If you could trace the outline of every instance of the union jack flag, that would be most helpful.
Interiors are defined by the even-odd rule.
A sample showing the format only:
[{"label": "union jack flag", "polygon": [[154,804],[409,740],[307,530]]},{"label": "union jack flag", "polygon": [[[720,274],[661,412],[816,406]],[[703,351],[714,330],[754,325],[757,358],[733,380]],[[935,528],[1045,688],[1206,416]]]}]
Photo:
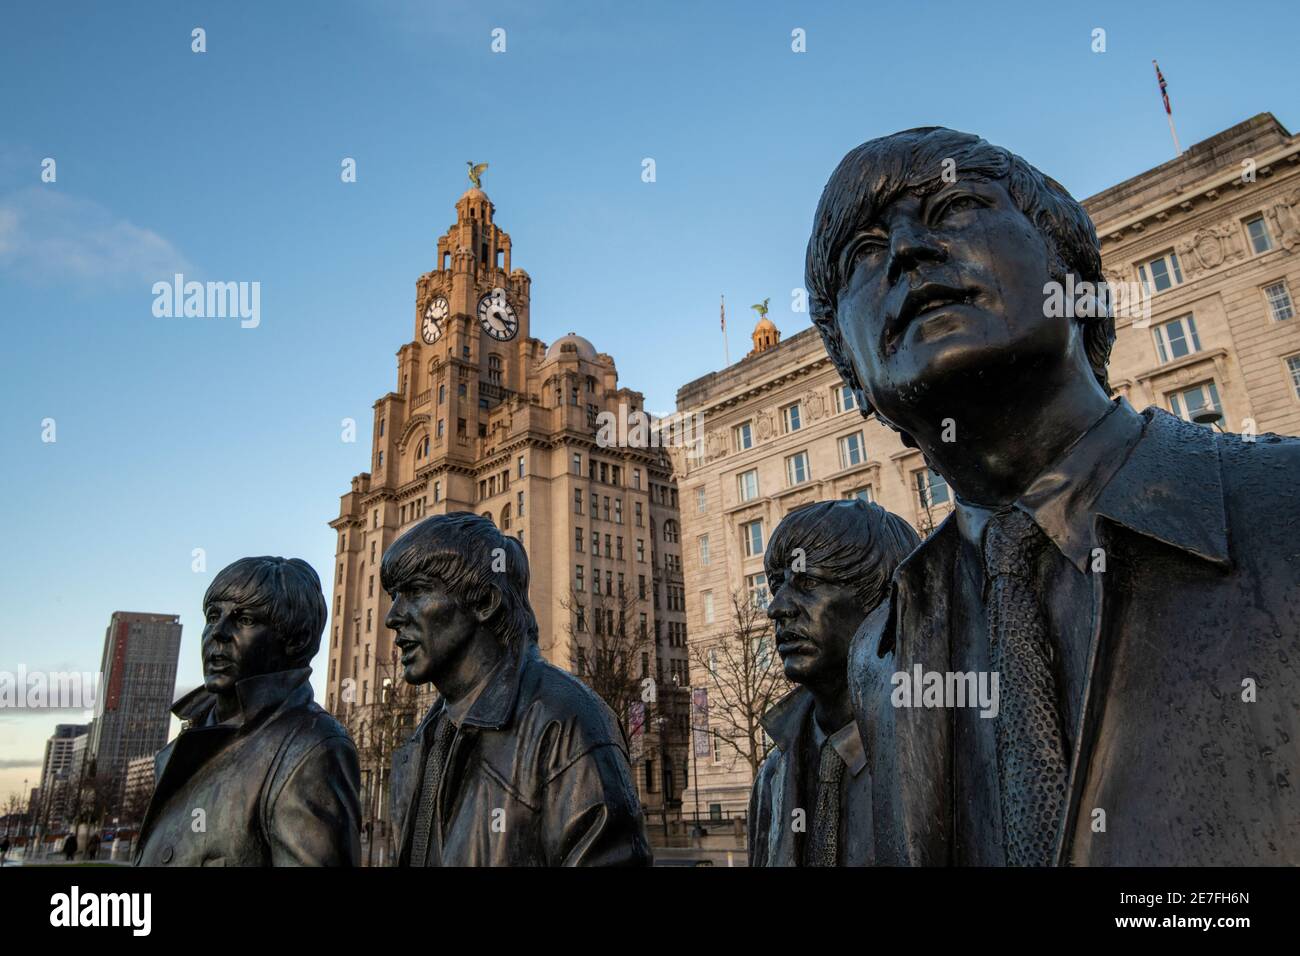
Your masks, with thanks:
[{"label": "union jack flag", "polygon": [[1160,70],[1157,62],[1153,60],[1165,110],[1167,114],[1171,116],[1171,108],[1167,90],[1167,83]]}]

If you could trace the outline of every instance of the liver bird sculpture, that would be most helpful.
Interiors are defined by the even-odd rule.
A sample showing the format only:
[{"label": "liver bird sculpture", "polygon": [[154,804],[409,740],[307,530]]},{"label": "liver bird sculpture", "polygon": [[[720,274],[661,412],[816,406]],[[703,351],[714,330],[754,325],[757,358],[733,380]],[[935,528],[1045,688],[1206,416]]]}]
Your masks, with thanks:
[{"label": "liver bird sculpture", "polygon": [[481,188],[481,176],[489,167],[489,163],[482,163],[476,164],[471,161],[467,161],[468,173],[469,178],[475,188]]},{"label": "liver bird sculpture", "polygon": [[766,318],[769,310],[768,305],[770,301],[770,296],[769,298],[765,298],[761,304],[755,304],[751,306],[759,315],[760,320]]}]

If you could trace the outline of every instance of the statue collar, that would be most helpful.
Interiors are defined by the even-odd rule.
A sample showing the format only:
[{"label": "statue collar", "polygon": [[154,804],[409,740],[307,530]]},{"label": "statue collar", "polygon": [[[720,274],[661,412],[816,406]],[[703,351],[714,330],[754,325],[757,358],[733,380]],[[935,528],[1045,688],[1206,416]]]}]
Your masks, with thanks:
[{"label": "statue collar", "polygon": [[[308,702],[312,698],[311,689],[307,682],[312,672],[310,666],[274,672],[237,681],[235,690],[240,705],[238,716],[231,722],[231,726],[240,727],[256,723],[265,715],[279,707],[301,689],[305,689],[305,698]],[[171,712],[192,726],[202,726],[214,712],[217,700],[216,695],[201,686],[176,700]]]},{"label": "statue collar", "polygon": [[[783,753],[789,753],[806,725],[810,728],[819,749],[826,736],[817,725],[814,713],[814,700],[810,691],[803,687],[796,687],[764,713],[760,721],[767,733]],[[856,776],[866,764],[865,750],[856,721],[852,719],[830,737],[831,743],[851,774]]]},{"label": "statue collar", "polygon": [[[1122,397],[1053,464],[1036,478],[1014,505],[1030,516],[1070,562],[1085,574],[1099,544],[1096,526],[1098,517],[1105,517],[1134,531],[1211,561],[1227,564],[1228,556],[1222,481],[1214,435],[1207,428],[1186,422],[1152,406],[1140,414]],[[978,551],[984,524],[991,511],[958,500],[955,523],[963,536],[974,543]]]}]

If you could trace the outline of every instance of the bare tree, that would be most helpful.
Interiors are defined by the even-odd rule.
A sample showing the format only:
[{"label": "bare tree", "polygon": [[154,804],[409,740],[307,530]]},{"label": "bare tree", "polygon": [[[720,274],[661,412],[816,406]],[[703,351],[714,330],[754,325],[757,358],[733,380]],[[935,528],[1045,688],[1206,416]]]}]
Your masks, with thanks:
[{"label": "bare tree", "polygon": [[775,648],[774,632],[766,614],[765,606],[749,595],[732,592],[732,619],[728,630],[715,640],[691,644],[690,653],[694,664],[704,674],[710,697],[709,716],[724,725],[721,741],[747,762],[755,776],[769,747],[760,719],[790,688]]},{"label": "bare tree", "polygon": [[[362,799],[362,828],[367,837],[367,865],[373,865],[375,844],[397,838],[386,825],[387,786],[394,753],[408,740],[423,713],[432,703],[433,698],[407,683],[401,676],[397,650],[393,648],[387,666],[380,662],[380,672],[387,671],[381,678],[380,685],[372,700],[349,704],[344,717],[356,747],[363,778]],[[391,841],[388,845],[390,853],[393,849]]]},{"label": "bare tree", "polygon": [[594,592],[588,595],[571,590],[568,596],[559,601],[561,608],[568,612],[568,621],[562,625],[570,638],[570,670],[602,698],[615,714],[627,733],[632,731],[626,724],[632,703],[643,700],[642,682],[649,677],[648,660],[652,637],[633,616],[636,612],[637,601],[625,592],[611,595]]}]

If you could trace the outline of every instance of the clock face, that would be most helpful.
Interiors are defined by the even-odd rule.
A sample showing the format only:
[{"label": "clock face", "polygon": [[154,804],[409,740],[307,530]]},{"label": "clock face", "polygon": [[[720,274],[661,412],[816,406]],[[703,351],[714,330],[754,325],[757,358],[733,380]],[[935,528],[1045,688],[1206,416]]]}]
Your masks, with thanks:
[{"label": "clock face", "polygon": [[508,300],[504,288],[495,288],[490,292],[482,297],[478,305],[478,319],[485,332],[497,340],[504,341],[514,338],[518,330],[518,321],[514,310]]},{"label": "clock face", "polygon": [[434,344],[441,336],[443,329],[443,323],[448,315],[449,309],[447,301],[444,297],[438,296],[433,299],[426,308],[422,321],[421,330],[424,341],[429,344]]}]

